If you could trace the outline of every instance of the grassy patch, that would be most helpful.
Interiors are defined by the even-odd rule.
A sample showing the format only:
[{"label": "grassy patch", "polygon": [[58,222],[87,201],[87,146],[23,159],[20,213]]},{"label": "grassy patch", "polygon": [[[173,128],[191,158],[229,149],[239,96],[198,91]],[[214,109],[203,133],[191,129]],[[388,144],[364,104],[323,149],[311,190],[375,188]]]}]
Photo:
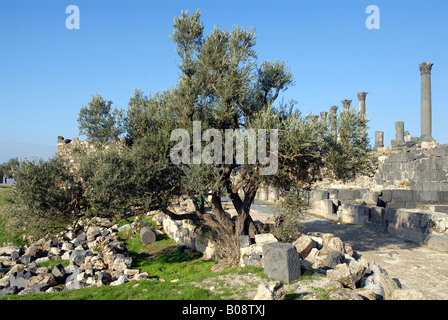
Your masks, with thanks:
[{"label": "grassy patch", "polygon": [[10,204],[14,203],[13,199],[12,190],[10,186],[8,185],[0,185],[0,207],[3,206]]}]

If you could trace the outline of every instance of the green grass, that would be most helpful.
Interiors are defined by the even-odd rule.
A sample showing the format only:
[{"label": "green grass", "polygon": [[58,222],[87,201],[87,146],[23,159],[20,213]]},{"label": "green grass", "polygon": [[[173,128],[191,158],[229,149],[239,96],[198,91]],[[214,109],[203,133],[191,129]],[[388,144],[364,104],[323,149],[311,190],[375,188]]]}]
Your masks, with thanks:
[{"label": "green grass", "polygon": [[5,219],[2,215],[2,211],[6,209],[10,205],[14,204],[14,201],[12,193],[12,186],[8,185],[0,184],[0,246],[10,243],[18,245],[23,245],[24,241],[22,239],[22,234],[14,230],[10,230],[7,225]]},{"label": "green grass", "polygon": [[0,185],[0,207],[13,203],[12,191],[10,186],[8,185]]}]

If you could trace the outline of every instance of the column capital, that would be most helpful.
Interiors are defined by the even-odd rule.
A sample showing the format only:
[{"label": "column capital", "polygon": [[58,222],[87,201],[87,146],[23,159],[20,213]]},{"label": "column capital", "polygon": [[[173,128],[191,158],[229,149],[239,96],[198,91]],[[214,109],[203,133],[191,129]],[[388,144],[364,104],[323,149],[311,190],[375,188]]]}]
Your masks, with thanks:
[{"label": "column capital", "polygon": [[338,107],[339,106],[331,106],[330,109],[331,112],[337,113]]},{"label": "column capital", "polygon": [[340,101],[342,102],[344,108],[349,108],[352,101],[353,100],[346,100],[348,99]]},{"label": "column capital", "polygon": [[421,74],[422,75],[426,74],[430,75],[433,64],[432,62],[422,62],[424,63],[420,63],[419,66]]},{"label": "column capital", "polygon": [[360,92],[356,95],[358,95],[358,100],[365,100],[366,98],[366,94],[368,94],[368,92]]}]

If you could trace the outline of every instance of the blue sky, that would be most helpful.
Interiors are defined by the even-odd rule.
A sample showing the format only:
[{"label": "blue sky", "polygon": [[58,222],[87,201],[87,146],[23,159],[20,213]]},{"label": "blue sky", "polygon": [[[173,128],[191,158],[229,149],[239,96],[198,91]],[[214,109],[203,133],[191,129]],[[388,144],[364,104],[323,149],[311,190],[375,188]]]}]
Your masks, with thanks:
[{"label": "blue sky", "polygon": [[[0,12],[0,164],[12,157],[49,157],[55,153],[57,136],[86,138],[78,134],[77,119],[80,107],[87,104],[92,94],[98,93],[118,106],[125,109],[134,89],[143,89],[147,94],[175,86],[178,75],[174,45],[169,36],[172,32],[172,21],[182,10],[201,11],[206,34],[215,26],[230,29],[234,24],[245,28],[254,27],[258,36],[256,48],[259,52],[259,61],[280,59],[287,62],[295,76],[295,85],[283,94],[284,100],[295,99],[300,111],[318,113],[334,105],[341,106],[341,100],[350,99],[354,107],[358,107],[357,92],[367,91],[366,110],[371,120],[369,134],[373,143],[374,131],[383,131],[386,145],[394,138],[394,122],[404,121],[406,130],[414,136],[420,136],[420,74],[418,65],[422,62],[433,62],[432,83],[433,137],[441,144],[448,143],[448,0],[405,1],[397,0],[260,1],[245,0],[233,1],[202,1],[48,0],[31,1],[15,0],[1,0]],[[367,5],[376,5],[380,10],[380,30],[368,30],[364,23],[369,15],[365,13]],[[80,12],[80,30],[66,29],[66,6],[78,5]]]}]

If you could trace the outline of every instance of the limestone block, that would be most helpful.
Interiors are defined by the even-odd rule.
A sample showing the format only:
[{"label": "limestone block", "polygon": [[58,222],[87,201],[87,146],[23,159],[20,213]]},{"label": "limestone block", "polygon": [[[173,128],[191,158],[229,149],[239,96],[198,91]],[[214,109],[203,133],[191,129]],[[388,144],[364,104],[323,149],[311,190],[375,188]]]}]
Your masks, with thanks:
[{"label": "limestone block", "polygon": [[345,204],[342,205],[342,210],[341,221],[345,223],[355,224],[359,224],[360,225],[368,223],[369,219],[369,215],[370,211],[369,208],[361,205]]},{"label": "limestone block", "polygon": [[301,259],[305,259],[311,250],[311,249],[315,248],[317,244],[316,243],[310,236],[303,234],[293,243],[295,247],[301,258]]},{"label": "limestone block", "polygon": [[274,242],[278,242],[278,241],[275,237],[275,236],[269,233],[265,233],[263,234],[259,234],[255,235],[255,242],[256,246],[255,251],[256,253],[261,255],[263,251],[262,247],[266,244]]}]

